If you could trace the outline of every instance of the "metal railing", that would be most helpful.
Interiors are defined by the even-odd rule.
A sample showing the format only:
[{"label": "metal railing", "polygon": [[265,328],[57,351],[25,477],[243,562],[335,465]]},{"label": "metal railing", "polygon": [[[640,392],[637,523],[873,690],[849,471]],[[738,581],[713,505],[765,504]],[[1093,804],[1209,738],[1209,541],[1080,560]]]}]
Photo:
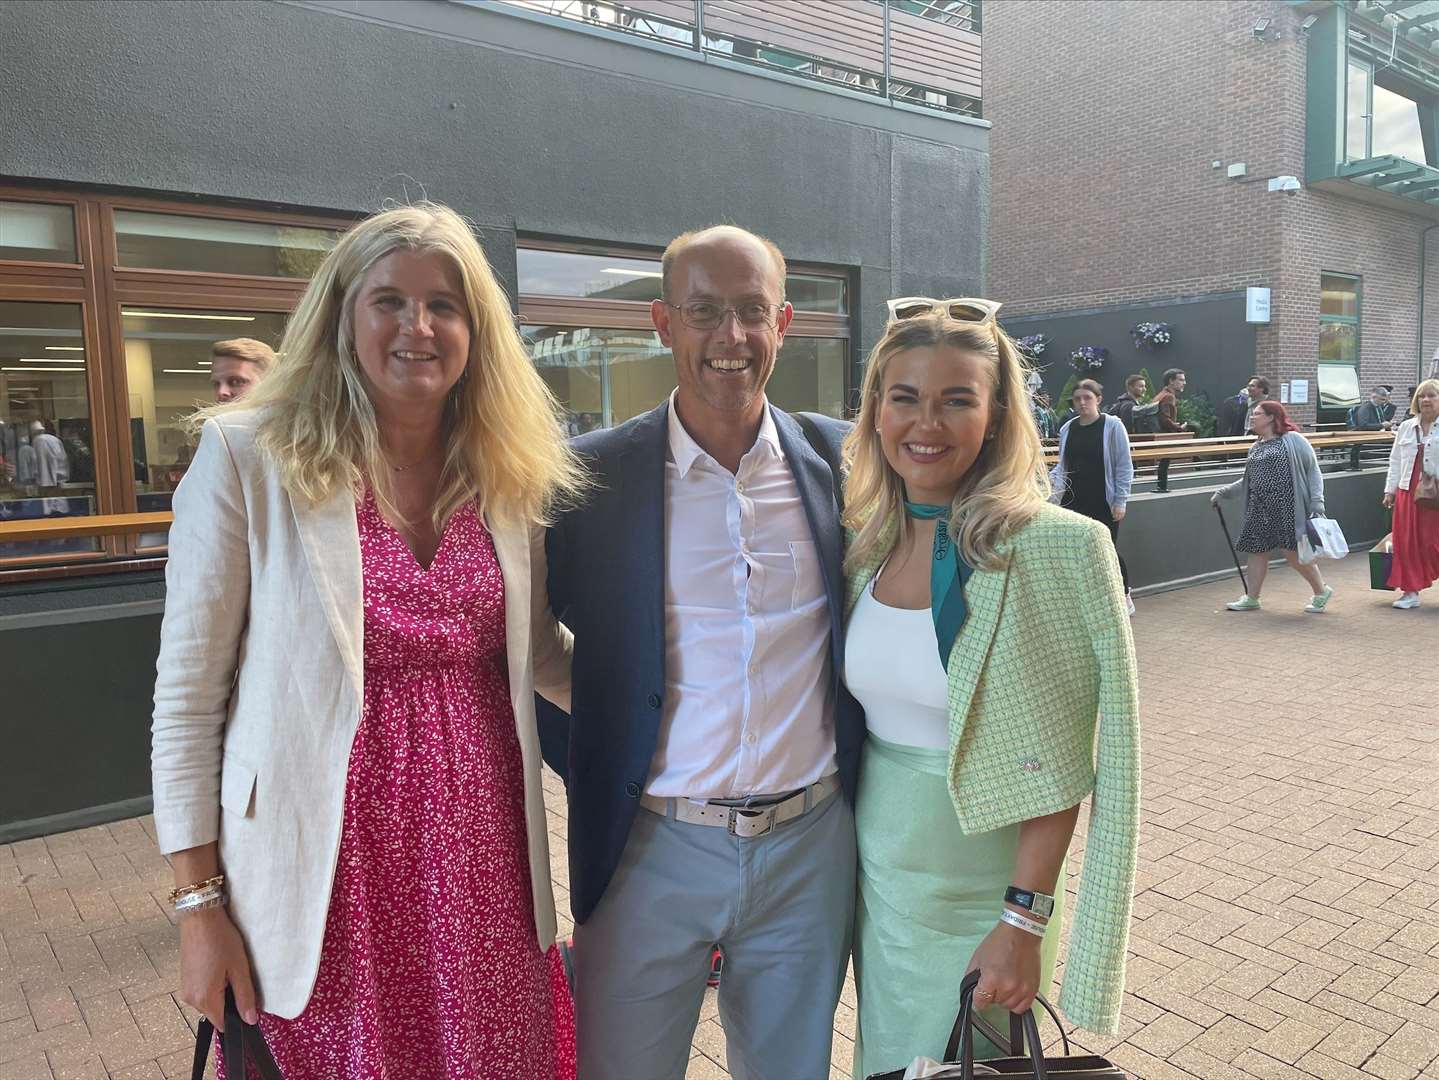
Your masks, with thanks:
[{"label": "metal railing", "polygon": [[822,3],[759,3],[743,0],[459,0],[491,9],[509,7],[690,49],[703,56],[713,56],[870,95],[879,99],[972,118],[981,116],[979,38],[982,0],[826,0]]}]

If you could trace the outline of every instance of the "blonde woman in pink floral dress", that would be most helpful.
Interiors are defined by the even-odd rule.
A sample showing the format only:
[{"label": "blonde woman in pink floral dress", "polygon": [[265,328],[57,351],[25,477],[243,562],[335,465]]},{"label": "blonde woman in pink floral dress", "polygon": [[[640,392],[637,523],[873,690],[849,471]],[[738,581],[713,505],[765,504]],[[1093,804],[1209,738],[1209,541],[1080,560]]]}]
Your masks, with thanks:
[{"label": "blonde woman in pink floral dress", "polygon": [[350,231],[325,260],[295,312],[271,376],[240,405],[207,410],[196,458],[176,495],[155,706],[153,764],[157,834],[175,869],[183,999],[221,1027],[227,986],[289,1080],[431,1077],[453,1080],[568,1080],[575,1072],[569,995],[553,945],[556,929],[533,707],[536,690],[567,708],[569,638],[548,613],[539,530],[555,503],[580,492],[583,476],[560,435],[557,406],[523,352],[505,298],[468,226],[447,208],[423,204],[374,216]]}]

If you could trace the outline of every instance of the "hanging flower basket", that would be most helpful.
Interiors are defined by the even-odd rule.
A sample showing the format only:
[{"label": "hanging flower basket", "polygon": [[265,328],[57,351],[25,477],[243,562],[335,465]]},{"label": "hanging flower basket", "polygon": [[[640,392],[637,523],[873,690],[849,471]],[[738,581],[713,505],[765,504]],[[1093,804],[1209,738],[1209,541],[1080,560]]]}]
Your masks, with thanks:
[{"label": "hanging flower basket", "polygon": [[1155,351],[1169,345],[1174,335],[1174,329],[1170,324],[1161,322],[1143,322],[1133,327],[1130,331],[1135,347],[1143,351]]},{"label": "hanging flower basket", "polygon": [[1073,350],[1070,355],[1070,366],[1082,377],[1087,377],[1096,373],[1102,368],[1108,357],[1108,352],[1105,347],[1094,345],[1084,345]]},{"label": "hanging flower basket", "polygon": [[1039,359],[1050,345],[1051,340],[1048,336],[1040,333],[1020,337],[1016,343],[1023,352],[1032,358]]}]

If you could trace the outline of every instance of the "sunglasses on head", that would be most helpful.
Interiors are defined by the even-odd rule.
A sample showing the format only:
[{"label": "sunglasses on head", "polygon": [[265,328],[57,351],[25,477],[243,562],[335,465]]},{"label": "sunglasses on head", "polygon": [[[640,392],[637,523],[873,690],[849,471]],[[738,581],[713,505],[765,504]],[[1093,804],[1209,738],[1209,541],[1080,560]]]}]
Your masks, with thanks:
[{"label": "sunglasses on head", "polygon": [[955,321],[968,322],[982,322],[994,319],[1003,304],[999,302],[981,298],[963,298],[937,299],[926,297],[906,297],[887,301],[891,322],[920,317],[940,311]]}]

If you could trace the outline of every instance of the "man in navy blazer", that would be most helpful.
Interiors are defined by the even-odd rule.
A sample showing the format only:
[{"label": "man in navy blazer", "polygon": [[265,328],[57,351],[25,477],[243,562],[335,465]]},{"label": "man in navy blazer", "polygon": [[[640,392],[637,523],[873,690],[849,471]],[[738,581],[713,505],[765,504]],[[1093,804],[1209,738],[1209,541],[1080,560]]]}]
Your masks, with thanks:
[{"label": "man in navy blazer", "polygon": [[842,684],[842,538],[834,470],[846,423],[806,414],[802,422],[768,404],[764,391],[793,312],[784,298],[784,258],[771,242],[728,225],[682,235],[664,252],[662,298],[652,305],[653,324],[675,359],[678,388],[668,401],[623,425],[581,436],[575,443],[598,483],[582,506],[565,512],[548,534],[549,594],[555,613],[575,634],[572,712],[568,727],[552,713],[542,725],[548,760],[568,781],[571,903],[576,925],[573,955],[581,1080],[665,1080],[684,1077],[715,942],[726,950],[719,1007],[727,1038],[729,1071],[738,1078],[821,1079],[829,1075],[833,1017],[849,952],[855,865],[852,809],[864,717]]}]

